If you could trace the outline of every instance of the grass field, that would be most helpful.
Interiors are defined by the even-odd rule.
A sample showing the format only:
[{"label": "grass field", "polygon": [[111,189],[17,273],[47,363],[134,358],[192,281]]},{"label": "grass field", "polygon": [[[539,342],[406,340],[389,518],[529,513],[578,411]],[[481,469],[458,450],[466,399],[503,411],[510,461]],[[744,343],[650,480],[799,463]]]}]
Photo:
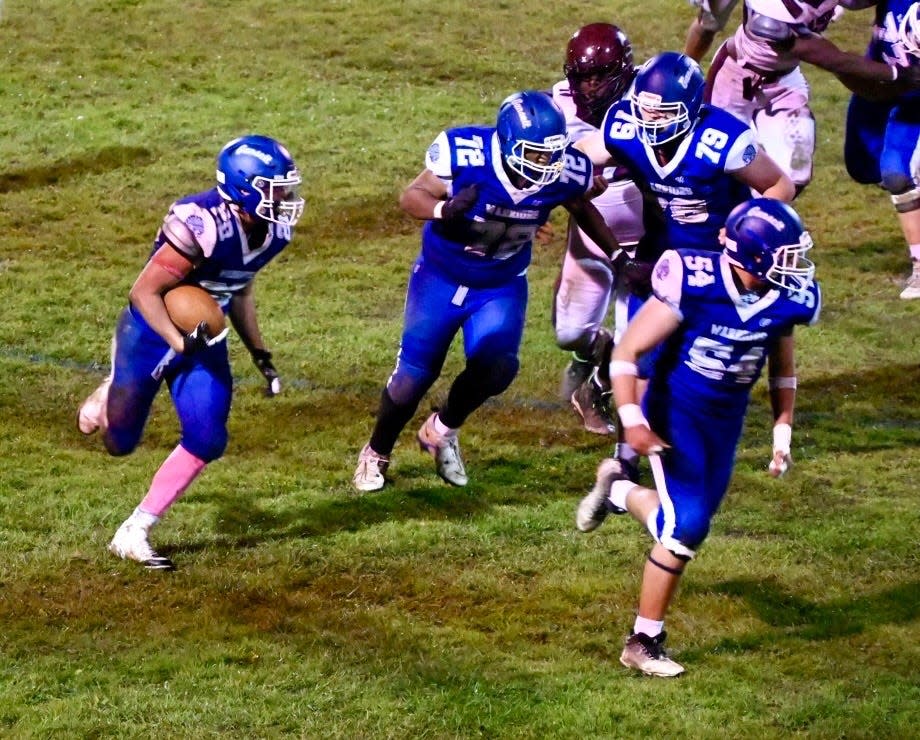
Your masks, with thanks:
[{"label": "grass field", "polygon": [[[701,556],[689,567],[667,626],[686,675],[672,683],[634,677],[616,661],[633,612],[647,540],[633,522],[617,519],[590,536],[575,532],[574,512],[609,444],[581,430],[555,391],[566,357],[555,348],[548,312],[562,241],[536,249],[521,374],[509,391],[473,416],[461,437],[472,483],[463,491],[443,485],[413,443],[415,427],[448,387],[439,381],[394,453],[393,485],[378,495],[354,496],[349,481],[398,342],[404,288],[420,227],[397,209],[398,192],[422,167],[425,147],[447,125],[490,120],[506,93],[556,81],[568,36],[583,23],[612,18],[631,35],[639,59],[681,44],[693,10],[678,0],[525,4],[371,0],[251,1],[42,0],[4,4],[0,38],[6,57],[0,121],[0,456],[0,737],[320,737],[324,738],[913,737],[920,712],[920,555],[916,480],[920,477],[919,303],[897,299],[909,263],[892,208],[883,192],[849,182],[841,157],[845,90],[825,73],[809,69],[820,140],[815,181],[796,205],[813,232],[826,305],[821,324],[799,333],[799,395],[793,471],[780,482],[766,476],[770,438],[765,388],[758,386],[730,492]],[[174,574],[150,573],[109,556],[104,547],[178,438],[169,398],[158,399],[144,442],[132,457],[113,459],[74,429],[76,406],[106,373],[111,329],[168,204],[177,196],[211,187],[215,152],[229,139],[250,131],[273,135],[289,145],[304,173],[308,211],[288,252],[260,276],[257,289],[262,328],[287,388],[276,400],[261,397],[261,380],[236,338],[230,338],[237,386],[229,448],[155,530],[154,542],[180,566]],[[871,18],[850,13],[830,34],[843,48],[862,50]],[[454,352],[445,376],[461,368]]]}]

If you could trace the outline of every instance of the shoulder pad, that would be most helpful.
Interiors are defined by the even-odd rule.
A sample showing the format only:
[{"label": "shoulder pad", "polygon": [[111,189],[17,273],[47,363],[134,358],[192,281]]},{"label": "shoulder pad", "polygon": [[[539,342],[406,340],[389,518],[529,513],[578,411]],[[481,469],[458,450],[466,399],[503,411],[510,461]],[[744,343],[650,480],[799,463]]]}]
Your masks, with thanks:
[{"label": "shoulder pad", "polygon": [[785,22],[756,13],[752,13],[745,24],[745,30],[750,37],[773,44],[787,44],[793,41],[793,33],[791,27]]}]

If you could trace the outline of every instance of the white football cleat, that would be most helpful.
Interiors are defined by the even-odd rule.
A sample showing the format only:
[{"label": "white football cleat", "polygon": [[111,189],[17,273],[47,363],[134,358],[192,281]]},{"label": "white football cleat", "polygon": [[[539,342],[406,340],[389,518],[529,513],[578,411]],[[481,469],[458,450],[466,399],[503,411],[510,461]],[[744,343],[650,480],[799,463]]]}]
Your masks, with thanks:
[{"label": "white football cleat", "polygon": [[142,564],[146,568],[152,570],[176,570],[173,562],[167,557],[159,555],[149,544],[147,531],[141,527],[133,523],[129,519],[122,523],[108,546],[109,551],[118,557],[124,559],[132,560]]},{"label": "white football cleat", "polygon": [[353,476],[353,484],[358,491],[365,492],[371,492],[383,489],[386,483],[385,475],[389,465],[389,458],[378,454],[367,443],[362,449],[359,455],[358,464]]},{"label": "white football cleat", "polygon": [[435,460],[438,475],[449,484],[456,486],[464,486],[469,482],[460,451],[458,436],[454,434],[448,436],[440,435],[435,428],[435,420],[438,413],[432,413],[420,429],[417,436],[421,450],[432,455]]},{"label": "white football cleat", "polygon": [[649,676],[662,677],[675,677],[681,675],[685,671],[684,667],[669,657],[664,647],[666,633],[662,632],[657,636],[652,638],[642,633],[632,634],[628,637],[620,657],[620,661],[624,666],[636,669]]},{"label": "white football cleat", "polygon": [[618,459],[609,457],[603,459],[599,465],[597,471],[595,484],[592,489],[580,502],[576,514],[576,527],[583,532],[590,532],[600,526],[609,514],[624,514],[625,510],[614,505],[609,499],[612,483],[617,480],[630,480],[630,476]]},{"label": "white football cleat", "polygon": [[900,294],[900,298],[907,300],[920,298],[920,260],[912,260],[912,274],[908,279],[903,290]]},{"label": "white football cleat", "polygon": [[88,396],[78,410],[77,421],[79,431],[85,435],[93,434],[98,428],[107,428],[107,400],[112,380],[110,376]]}]

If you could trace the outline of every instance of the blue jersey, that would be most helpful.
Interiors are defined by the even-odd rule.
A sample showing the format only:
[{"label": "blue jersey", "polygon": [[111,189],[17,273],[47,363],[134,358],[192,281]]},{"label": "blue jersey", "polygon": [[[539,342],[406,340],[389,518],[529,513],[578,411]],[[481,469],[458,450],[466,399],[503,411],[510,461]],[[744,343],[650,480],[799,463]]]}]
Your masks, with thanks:
[{"label": "blue jersey", "polygon": [[[230,412],[233,382],[230,369],[227,343],[223,341],[191,355],[176,354],[133,305],[123,311],[116,328],[106,445],[112,454],[128,454],[139,442],[153,401],[162,383],[167,382],[182,428],[181,446],[201,460],[210,461],[222,456],[228,440],[227,420]],[[182,197],[171,205],[155,238],[152,254],[167,242],[189,259],[194,267],[182,282],[202,286],[227,310],[231,296],[244,289],[258,271],[283,250],[291,240],[290,226],[257,220],[249,236],[244,232],[235,208],[227,204],[216,189]]]},{"label": "blue jersey", "polygon": [[[898,29],[903,18],[913,3],[913,0],[882,0],[876,4],[872,35],[866,53],[868,59],[890,65],[910,66],[920,63],[915,56],[908,54],[900,41]],[[907,105],[914,110],[920,112],[920,92],[912,92],[899,96],[900,105]]]},{"label": "blue jersey", "polygon": [[291,229],[288,225],[258,220],[251,234],[247,236],[234,210],[220,195],[216,188],[179,199],[171,206],[155,239],[154,251],[167,242],[184,254],[195,266],[183,282],[199,285],[210,293],[225,307],[233,294],[242,290],[253,278],[257,272],[281,252],[292,239]]},{"label": "blue jersey", "polygon": [[655,150],[640,139],[628,101],[619,101],[609,109],[602,126],[606,148],[617,163],[625,166],[639,187],[658,202],[661,210],[659,222],[646,218],[647,235],[640,245],[639,259],[652,262],[667,248],[715,249],[719,244],[718,235],[732,208],[750,197],[750,190],[729,174],[751,163],[757,152],[754,135],[749,125],[726,111],[709,105],[703,105],[694,126],[682,139],[670,161],[663,165],[657,159]]},{"label": "blue jersey", "polygon": [[882,0],[875,5],[875,15],[873,23],[872,34],[865,56],[871,60],[891,65],[895,64],[905,66],[909,65],[914,58],[905,51],[899,39],[899,28],[901,21],[915,0]]},{"label": "blue jersey", "polygon": [[506,283],[526,271],[531,259],[532,240],[538,228],[546,222],[555,207],[581,196],[590,188],[593,168],[590,159],[570,145],[565,152],[565,168],[560,178],[549,185],[517,189],[512,185],[504,168],[498,138],[494,127],[468,126],[443,131],[427,151],[426,166],[447,185],[449,193],[453,194],[472,184],[478,187],[478,199],[464,217],[450,223],[438,220],[426,221],[422,236],[422,257],[426,264],[457,284],[475,287],[495,287]]},{"label": "blue jersey", "polygon": [[775,287],[762,295],[741,293],[735,283],[730,265],[724,255],[702,250],[667,250],[656,264],[653,275],[653,289],[656,297],[671,306],[681,318],[680,328],[666,340],[656,362],[648,396],[661,398],[663,393],[669,400],[698,409],[710,416],[744,416],[751,388],[760,375],[769,353],[781,336],[788,334],[798,324],[809,325],[818,320],[822,296],[817,284],[812,282],[804,292],[794,292]]}]

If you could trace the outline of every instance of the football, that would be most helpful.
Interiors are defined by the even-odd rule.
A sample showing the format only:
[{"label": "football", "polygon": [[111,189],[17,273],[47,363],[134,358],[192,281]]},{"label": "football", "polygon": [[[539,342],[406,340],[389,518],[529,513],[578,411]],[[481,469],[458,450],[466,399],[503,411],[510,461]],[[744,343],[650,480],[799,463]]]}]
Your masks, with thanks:
[{"label": "football", "polygon": [[179,285],[166,292],[163,297],[170,318],[179,329],[186,333],[193,331],[201,321],[206,322],[209,334],[212,338],[218,336],[226,328],[226,320],[223,312],[215,299],[206,291],[198,286],[190,285]]}]

